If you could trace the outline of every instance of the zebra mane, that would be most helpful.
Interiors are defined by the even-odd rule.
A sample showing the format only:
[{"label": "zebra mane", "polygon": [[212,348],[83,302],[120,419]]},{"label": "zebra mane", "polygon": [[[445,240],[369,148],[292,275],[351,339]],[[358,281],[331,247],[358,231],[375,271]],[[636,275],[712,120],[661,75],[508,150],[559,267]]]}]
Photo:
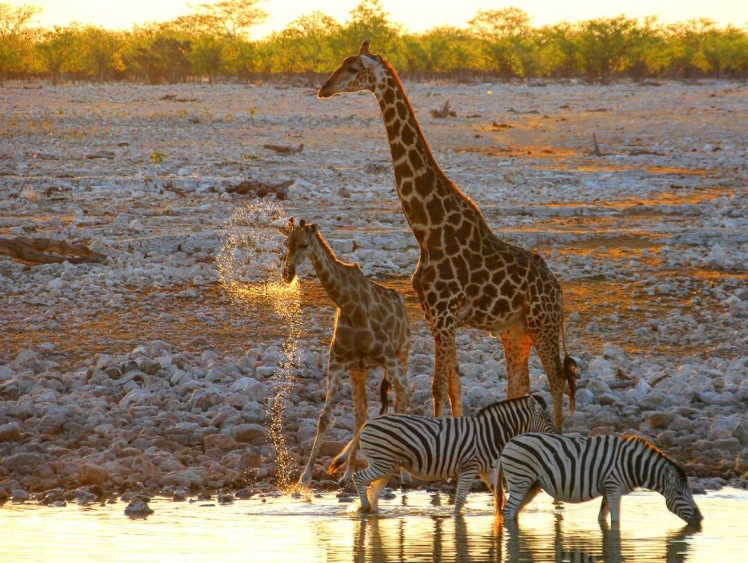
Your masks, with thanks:
[{"label": "zebra mane", "polygon": [[622,440],[627,442],[638,443],[656,453],[669,463],[676,471],[679,477],[684,483],[688,483],[688,479],[684,469],[676,462],[648,440],[640,436],[632,434],[625,434],[621,436]]},{"label": "zebra mane", "polygon": [[485,406],[478,411],[474,416],[478,417],[484,415],[488,411],[500,405],[509,404],[513,402],[521,401],[525,401],[531,397],[537,401],[542,407],[545,411],[547,409],[547,405],[544,399],[538,395],[526,395],[524,396],[518,397],[501,401],[497,401]]}]

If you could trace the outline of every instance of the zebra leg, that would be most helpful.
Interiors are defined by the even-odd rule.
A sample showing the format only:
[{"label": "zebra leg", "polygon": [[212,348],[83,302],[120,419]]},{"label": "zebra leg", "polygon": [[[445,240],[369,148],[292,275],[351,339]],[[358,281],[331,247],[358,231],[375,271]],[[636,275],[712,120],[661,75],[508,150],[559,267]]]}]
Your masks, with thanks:
[{"label": "zebra leg", "polygon": [[[366,422],[368,411],[368,407],[366,397],[366,389],[365,382],[367,371],[351,368],[350,372],[351,376],[351,388],[353,403],[355,427],[354,428],[354,435],[359,432]],[[346,464],[346,469],[344,475],[339,482],[345,484],[350,482],[354,471],[356,455],[358,450],[358,443],[356,443],[349,454]]]},{"label": "zebra leg", "polygon": [[611,520],[611,527],[617,527],[620,523],[620,516],[621,492],[617,488],[606,490],[604,498],[606,498]]},{"label": "zebra leg", "polygon": [[600,525],[604,525],[610,512],[607,497],[603,495],[601,503],[600,510],[598,516],[598,521]]},{"label": "zebra leg", "polygon": [[305,468],[299,479],[299,485],[308,486],[312,479],[314,464],[331,421],[331,413],[334,406],[334,402],[339,390],[341,379],[345,371],[344,368],[335,362],[331,354],[329,362],[327,381],[327,389],[325,403],[322,411],[318,419],[317,431],[309,458]]},{"label": "zebra leg", "polygon": [[509,498],[506,502],[503,511],[504,519],[512,521],[516,520],[519,513],[527,504],[529,504],[541,489],[538,483],[525,480],[521,482],[511,481],[507,478],[507,483],[509,491]]},{"label": "zebra leg", "polygon": [[368,499],[370,503],[370,511],[373,513],[377,513],[379,511],[378,506],[378,502],[382,489],[385,487],[390,477],[388,474],[388,476],[377,479],[371,483],[368,489],[367,494]]},{"label": "zebra leg", "polygon": [[463,507],[472,484],[476,475],[476,470],[470,469],[459,474],[456,492],[454,514],[459,514]]},{"label": "zebra leg", "polygon": [[393,471],[381,469],[371,466],[366,469],[354,473],[353,477],[353,481],[360,499],[361,505],[360,511],[365,513],[372,512],[372,505],[367,494],[367,490],[370,484],[375,481],[385,479],[385,483]]}]

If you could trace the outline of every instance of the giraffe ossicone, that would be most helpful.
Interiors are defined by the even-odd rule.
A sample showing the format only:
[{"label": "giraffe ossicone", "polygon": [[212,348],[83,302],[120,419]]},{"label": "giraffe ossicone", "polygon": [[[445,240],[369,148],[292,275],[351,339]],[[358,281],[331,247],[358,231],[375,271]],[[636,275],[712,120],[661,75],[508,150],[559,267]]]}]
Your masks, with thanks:
[{"label": "giraffe ossicone", "polygon": [[[505,352],[507,377],[507,398],[528,394],[530,390],[528,359],[533,344],[547,374],[553,403],[553,423],[560,431],[563,420],[563,393],[566,385],[573,413],[576,384],[576,363],[567,355],[563,331],[563,300],[560,284],[541,256],[499,239],[489,227],[477,205],[452,182],[437,164],[395,69],[379,55],[370,53],[368,39],[362,43],[357,54],[346,58],[319,90],[318,98],[328,98],[344,92],[370,91],[378,102],[388,137],[398,195],[406,218],[420,248],[420,259],[411,280],[435,340],[435,357],[432,390],[434,416],[441,416],[447,397],[454,417],[462,414],[461,386],[455,339],[457,326],[468,326],[500,335]],[[559,343],[563,348],[563,361],[559,353]]]}]

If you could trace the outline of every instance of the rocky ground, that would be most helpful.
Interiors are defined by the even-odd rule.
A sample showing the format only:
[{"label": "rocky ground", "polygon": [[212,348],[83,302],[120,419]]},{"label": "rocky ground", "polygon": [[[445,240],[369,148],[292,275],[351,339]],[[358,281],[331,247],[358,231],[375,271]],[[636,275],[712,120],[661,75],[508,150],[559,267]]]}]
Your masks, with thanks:
[{"label": "rocky ground", "polygon": [[[419,255],[396,198],[383,126],[374,99],[364,94],[317,100],[314,85],[3,85],[0,100],[0,488],[0,498],[47,498],[133,491],[173,494],[274,487],[294,481],[306,459],[325,392],[325,366],[334,308],[307,266],[296,294],[274,290],[281,242],[271,227],[278,215],[315,221],[341,259],[359,262],[369,276],[406,293],[413,333],[408,375],[422,410],[428,414],[434,345],[408,281]],[[526,85],[405,83],[438,162],[479,206],[500,237],[543,254],[564,286],[567,346],[581,367],[576,413],[566,413],[565,432],[635,432],[647,437],[684,466],[698,488],[746,484],[748,465],[748,210],[748,140],[744,120],[748,91],[741,83],[709,82],[593,86],[575,83]],[[466,414],[505,396],[505,372],[500,342],[479,331],[461,330],[458,339]],[[344,387],[313,486],[330,487],[324,466],[350,437],[353,424],[348,387]],[[40,237],[84,246],[102,258],[78,263],[71,248],[39,247]],[[534,354],[531,358],[532,389],[549,399],[545,374]],[[45,255],[12,256],[23,242],[35,242]],[[428,113],[448,101],[457,116],[438,119]],[[378,374],[371,374],[371,411],[378,410]]]}]

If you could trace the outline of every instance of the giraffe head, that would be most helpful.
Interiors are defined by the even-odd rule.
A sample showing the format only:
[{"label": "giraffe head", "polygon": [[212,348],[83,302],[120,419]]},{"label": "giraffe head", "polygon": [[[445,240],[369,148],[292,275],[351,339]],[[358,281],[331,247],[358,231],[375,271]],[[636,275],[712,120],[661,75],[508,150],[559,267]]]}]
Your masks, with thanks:
[{"label": "giraffe head", "polygon": [[282,273],[282,278],[285,283],[291,283],[296,275],[296,268],[302,264],[308,257],[313,237],[315,237],[317,232],[317,226],[314,224],[307,224],[303,219],[299,221],[298,227],[294,223],[294,219],[290,218],[285,226],[276,229],[287,238],[284,242],[287,250]]},{"label": "giraffe head", "polygon": [[318,98],[328,98],[342,92],[356,92],[366,90],[374,92],[375,86],[382,81],[384,67],[381,56],[369,53],[369,46],[370,40],[366,39],[362,43],[358,53],[345,59],[338,69],[336,69],[318,92]]}]

